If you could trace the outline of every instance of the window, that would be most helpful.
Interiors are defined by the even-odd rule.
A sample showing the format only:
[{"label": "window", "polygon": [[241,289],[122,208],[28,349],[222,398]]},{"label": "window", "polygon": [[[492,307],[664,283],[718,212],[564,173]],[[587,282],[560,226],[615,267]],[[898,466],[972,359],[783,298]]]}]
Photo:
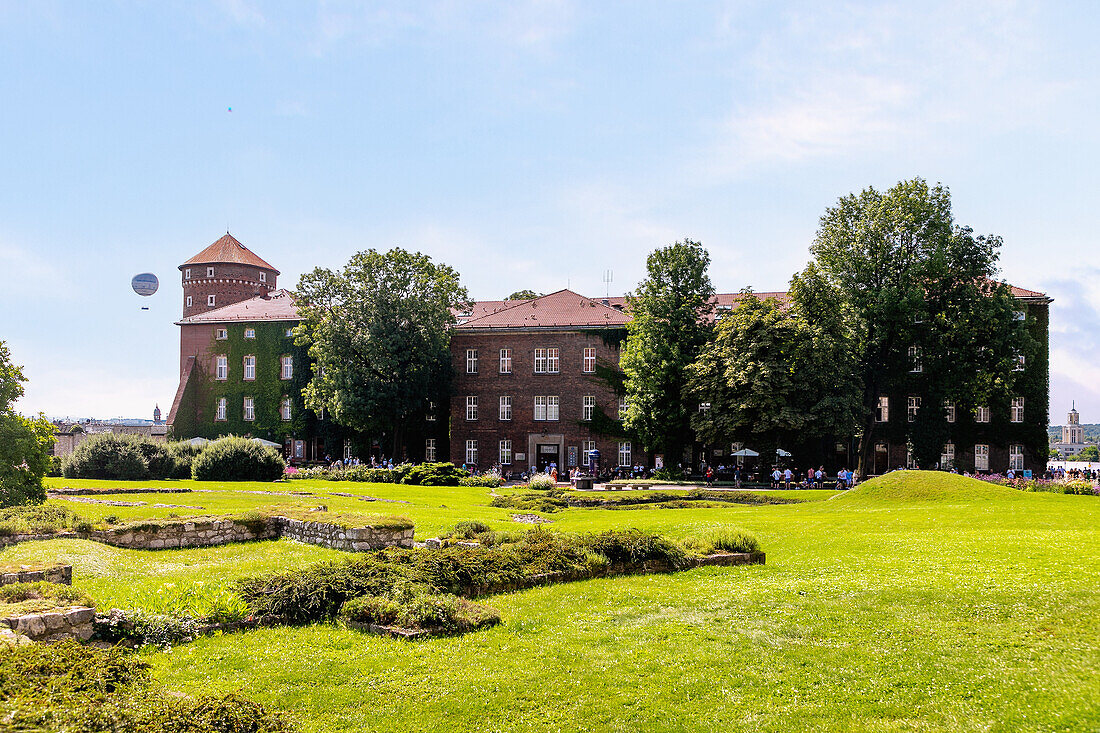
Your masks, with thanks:
[{"label": "window", "polygon": [[990,423],[990,409],[986,406],[978,406],[975,411],[975,421],[978,423]]},{"label": "window", "polygon": [[281,379],[288,380],[293,377],[293,358],[289,355],[285,355],[281,357]]},{"label": "window", "polygon": [[976,471],[987,471],[989,468],[989,446],[986,444],[977,444],[975,447],[975,451],[974,466]]},{"label": "window", "polygon": [[955,447],[954,443],[950,441],[944,445],[940,460],[940,468],[945,470],[950,468],[954,465],[955,459]]},{"label": "window", "polygon": [[246,328],[244,332],[244,339],[255,339],[256,335],[255,333],[255,329],[250,328]]},{"label": "window", "polygon": [[512,418],[512,396],[501,396],[499,399],[499,419],[503,421],[510,421]]},{"label": "window", "polygon": [[592,450],[596,450],[596,442],[593,440],[583,440],[581,446],[581,457],[582,465],[589,466],[591,462],[590,454]]},{"label": "window", "polygon": [[909,346],[908,353],[910,365],[910,373],[921,373],[923,369],[921,361],[921,355],[919,347],[915,346]]},{"label": "window", "polygon": [[254,380],[255,378],[256,357],[253,355],[246,355],[243,360],[244,374],[243,379],[249,381]]},{"label": "window", "polygon": [[466,396],[466,421],[474,421],[478,420],[478,396]]},{"label": "window", "polygon": [[593,419],[595,406],[595,396],[584,396],[582,403],[582,420],[586,421],[590,421]]},{"label": "window", "polygon": [[542,348],[540,349],[535,349],[535,365],[534,369],[535,373],[559,373],[560,351],[558,348]]},{"label": "window", "polygon": [[208,267],[207,268],[207,275],[205,275],[209,278],[214,276],[214,267],[210,266]]},{"label": "window", "polygon": [[425,418],[426,422],[432,422],[436,421],[436,403],[433,401],[429,401],[428,405],[428,409]]},{"label": "window", "polygon": [[555,421],[559,420],[559,396],[546,396],[547,403],[546,410],[546,420],[551,421]]},{"label": "window", "polygon": [[1014,320],[1021,321],[1026,320],[1026,311],[1020,310],[1016,310],[1014,313]]},{"label": "window", "polygon": [[266,283],[266,273],[264,272],[260,272],[259,275],[259,281],[262,283]]},{"label": "window", "polygon": [[955,423],[956,419],[956,409],[954,401],[944,400],[944,410],[947,423]]},{"label": "window", "polygon": [[507,348],[505,349],[500,349],[499,356],[499,374],[512,374],[512,360],[511,349]]},{"label": "window", "polygon": [[889,398],[886,396],[879,396],[876,414],[876,422],[884,423],[889,421]]},{"label": "window", "polygon": [[291,411],[292,409],[290,396],[284,396],[281,405],[281,416],[284,421],[289,421],[291,418]]},{"label": "window", "polygon": [[619,398],[618,403],[618,419],[623,420],[626,416],[628,404],[625,396]]},{"label": "window", "polygon": [[908,422],[912,423],[915,422],[917,414],[920,408],[921,398],[917,396],[908,396],[907,412]]},{"label": "window", "polygon": [[352,448],[352,444],[350,439],[345,439],[344,446],[343,457],[349,461],[353,456]]},{"label": "window", "polygon": [[499,463],[503,465],[510,465],[512,462],[512,444],[511,440],[501,440],[499,443]]},{"label": "window", "polygon": [[1022,423],[1024,420],[1024,397],[1016,397],[1011,400],[1011,415],[1010,420],[1014,423]]},{"label": "window", "polygon": [[186,307],[191,308],[193,303],[193,299],[192,296],[187,296],[186,299]]},{"label": "window", "polygon": [[1021,372],[1025,370],[1026,362],[1026,356],[1017,352],[1014,355],[1014,361],[1013,372]]},{"label": "window", "polygon": [[184,279],[188,279],[187,280],[191,279],[191,269],[187,267],[184,271]]},{"label": "window", "polygon": [[228,333],[227,329],[222,328],[218,328],[216,331],[216,340],[226,340],[228,337]]},{"label": "window", "polygon": [[595,363],[596,359],[595,352],[596,351],[594,347],[586,347],[583,351],[583,364],[582,369],[584,373],[595,373]]},{"label": "window", "polygon": [[533,419],[537,421],[542,421],[546,420],[547,404],[547,398],[544,396],[536,396],[534,399],[534,415]]},{"label": "window", "polygon": [[293,336],[293,328],[287,328],[285,331],[285,337],[289,338]]},{"label": "window", "polygon": [[711,409],[711,402],[703,402],[698,404],[698,412],[705,413]]},{"label": "window", "polygon": [[476,440],[467,440],[465,450],[465,462],[468,464],[476,465],[478,458],[478,447],[477,445],[478,441]]},{"label": "window", "polygon": [[227,356],[223,355],[219,355],[215,357],[215,379],[223,381],[227,379],[228,373],[228,367]]},{"label": "window", "polygon": [[432,438],[428,438],[425,442],[425,462],[436,462],[436,439]]},{"label": "window", "polygon": [[207,296],[207,303],[208,307],[214,307],[216,304],[216,296],[212,294]]},{"label": "window", "polygon": [[1019,471],[1024,469],[1024,455],[1023,446],[1018,444],[1014,444],[1009,446],[1009,467],[1010,469]]},{"label": "window", "polygon": [[255,417],[254,399],[251,397],[244,397],[243,404],[243,419],[247,421],[253,421]]},{"label": "window", "polygon": [[875,446],[875,451],[878,453],[882,453],[884,454],[888,452],[888,447],[886,442],[877,442]]},{"label": "window", "polygon": [[215,421],[227,421],[227,398],[221,396],[218,400]]},{"label": "window", "polygon": [[627,442],[620,442],[618,445],[618,465],[623,466],[628,466],[632,465],[631,454],[631,444],[628,440]]},{"label": "window", "polygon": [[906,461],[906,468],[910,470],[915,470],[919,468],[919,467],[913,455],[912,445],[911,444],[907,446]]},{"label": "window", "polygon": [[478,351],[475,349],[468,349],[466,352],[466,372],[469,374],[478,374]]}]

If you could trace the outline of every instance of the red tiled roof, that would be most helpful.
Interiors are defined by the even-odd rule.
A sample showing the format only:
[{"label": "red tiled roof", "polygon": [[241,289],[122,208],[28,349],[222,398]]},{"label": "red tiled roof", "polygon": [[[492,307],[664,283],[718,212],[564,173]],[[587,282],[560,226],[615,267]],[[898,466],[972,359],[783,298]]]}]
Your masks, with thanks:
[{"label": "red tiled roof", "polygon": [[249,250],[231,235],[227,233],[202,251],[178,267],[182,270],[187,265],[223,263],[245,264],[269,270],[281,274],[275,268],[254,253]]},{"label": "red tiled roof", "polygon": [[300,317],[292,294],[283,288],[270,293],[185,318],[176,325],[235,322],[284,321],[299,321]]},{"label": "red tiled roof", "polygon": [[1020,298],[1038,298],[1047,299],[1048,297],[1045,293],[1029,290],[1012,285],[1009,285],[1010,290],[1013,297]]},{"label": "red tiled roof", "polygon": [[591,299],[566,289],[533,299],[522,301],[510,301],[511,305],[462,322],[455,328],[466,329],[597,327],[616,327],[625,325],[630,319],[628,315],[608,305],[603,304],[600,299]]}]

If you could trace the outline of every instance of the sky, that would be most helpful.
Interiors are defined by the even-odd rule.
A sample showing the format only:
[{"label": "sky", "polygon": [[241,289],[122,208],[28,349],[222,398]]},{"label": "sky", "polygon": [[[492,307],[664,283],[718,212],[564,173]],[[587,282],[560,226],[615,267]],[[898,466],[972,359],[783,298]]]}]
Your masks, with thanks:
[{"label": "sky", "polygon": [[[1100,270],[1093,241],[1100,179],[1098,4],[999,0],[934,2],[572,2],[568,0],[270,3],[243,0],[85,3],[0,1],[0,335],[29,379],[19,411],[61,417],[150,417],[156,403],[167,413],[178,383],[178,321],[183,299],[178,266],[228,231],[282,272],[278,284],[292,288],[313,267],[340,267],[355,251],[395,247],[419,250],[456,268],[473,298],[494,300],[521,288],[547,292],[567,287],[592,296],[627,292],[643,277],[647,252],[685,237],[703,242],[712,256],[711,277],[719,291],[782,290],[803,266],[823,211],[847,193],[919,176],[951,188],[956,222],[1003,237],[1002,278],[1051,295],[1051,423],[1062,423],[1072,400],[1086,423],[1100,420]],[[161,278],[160,292],[143,300],[129,289],[132,275],[149,271]]]}]

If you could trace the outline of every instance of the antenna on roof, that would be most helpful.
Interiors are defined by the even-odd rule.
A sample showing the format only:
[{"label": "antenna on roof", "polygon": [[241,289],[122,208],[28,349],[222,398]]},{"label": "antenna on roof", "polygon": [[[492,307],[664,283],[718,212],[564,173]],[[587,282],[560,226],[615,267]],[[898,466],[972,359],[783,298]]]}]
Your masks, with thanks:
[{"label": "antenna on roof", "polygon": [[603,281],[605,285],[605,297],[609,297],[609,286],[613,279],[613,270],[609,269],[604,271],[603,277]]}]

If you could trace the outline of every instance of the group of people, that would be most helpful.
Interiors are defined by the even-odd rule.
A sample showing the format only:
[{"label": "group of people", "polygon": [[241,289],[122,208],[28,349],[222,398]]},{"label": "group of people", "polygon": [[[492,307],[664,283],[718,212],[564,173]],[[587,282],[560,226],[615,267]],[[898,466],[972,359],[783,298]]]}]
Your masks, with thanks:
[{"label": "group of people", "polygon": [[[781,470],[776,466],[771,475],[771,484],[773,489],[790,489],[794,488],[809,489],[823,489],[828,479],[827,473],[822,465],[815,469],[811,467],[807,469],[804,477],[800,477],[789,468]],[[855,473],[845,467],[838,471],[835,484],[837,489],[844,490],[851,488],[854,484]]]}]

